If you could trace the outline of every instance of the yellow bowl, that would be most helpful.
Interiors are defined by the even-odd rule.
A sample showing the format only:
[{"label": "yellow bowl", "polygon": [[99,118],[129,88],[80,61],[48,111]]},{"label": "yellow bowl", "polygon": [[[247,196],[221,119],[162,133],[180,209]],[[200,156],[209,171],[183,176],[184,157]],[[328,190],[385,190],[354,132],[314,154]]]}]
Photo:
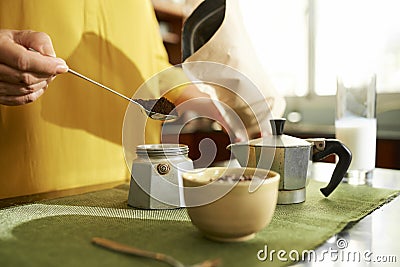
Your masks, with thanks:
[{"label": "yellow bowl", "polygon": [[[276,172],[268,170],[252,168],[234,168],[212,167],[199,170],[195,170],[188,172],[182,174],[184,189],[184,196],[189,216],[193,224],[209,239],[226,242],[230,242],[245,241],[253,238],[257,232],[266,227],[270,222],[274,213],[277,202],[280,175]],[[239,177],[240,176],[249,178],[246,180],[236,182],[228,179],[221,181],[221,177],[229,177],[231,176]]]}]

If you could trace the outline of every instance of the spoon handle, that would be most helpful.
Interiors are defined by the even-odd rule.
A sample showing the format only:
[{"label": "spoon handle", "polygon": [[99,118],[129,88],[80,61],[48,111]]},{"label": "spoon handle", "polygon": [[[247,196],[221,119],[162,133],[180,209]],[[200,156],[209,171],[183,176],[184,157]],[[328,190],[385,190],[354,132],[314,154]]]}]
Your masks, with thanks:
[{"label": "spoon handle", "polygon": [[[68,67],[68,72],[77,76],[92,83],[105,89],[123,98],[140,106],[142,106],[141,105],[132,99],[102,84],[87,77],[80,73],[69,68]],[[39,53],[39,52],[32,48],[28,48],[28,50],[34,52]]]},{"label": "spoon handle", "polygon": [[[163,114],[155,112],[151,110],[149,110],[140,103],[104,85],[96,81],[91,79],[80,73],[69,68],[68,72],[76,76],[92,83],[117,95],[124,99],[133,103],[141,108],[147,116],[155,120],[159,120],[164,121],[169,120],[173,120],[177,118],[177,115],[171,114]],[[39,53],[39,52],[32,48],[28,48],[28,50],[34,52]],[[157,101],[156,104],[158,103]]]},{"label": "spoon handle", "polygon": [[[113,93],[129,101],[134,104],[138,105],[146,114],[146,115],[155,120],[162,120],[160,121],[172,120],[176,118],[177,116],[173,114],[163,114],[150,110],[143,105],[137,101],[126,96],[104,85],[87,77],[82,74],[75,71],[71,69],[68,69],[68,72],[77,76],[96,85]],[[157,105],[158,101],[157,103],[153,105]]]},{"label": "spoon handle", "polygon": [[140,105],[132,99],[102,84],[87,77],[82,74],[75,71],[69,68],[68,71],[68,72],[77,76],[92,83],[105,89],[135,104]]},{"label": "spoon handle", "polygon": [[184,267],[184,265],[180,262],[170,256],[160,253],[144,250],[134,247],[126,245],[110,240],[102,238],[96,237],[92,238],[92,243],[111,250],[123,253],[139,256],[153,259],[167,263],[172,266],[175,267]]}]

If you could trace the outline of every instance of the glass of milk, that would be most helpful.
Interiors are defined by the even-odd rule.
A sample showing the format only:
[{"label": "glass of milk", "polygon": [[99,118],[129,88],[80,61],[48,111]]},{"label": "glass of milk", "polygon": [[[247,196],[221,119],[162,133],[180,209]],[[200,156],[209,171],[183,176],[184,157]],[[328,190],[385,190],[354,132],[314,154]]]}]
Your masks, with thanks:
[{"label": "glass of milk", "polygon": [[340,140],[349,148],[352,153],[352,161],[344,180],[351,184],[365,184],[368,179],[372,177],[372,172],[375,166],[377,130],[376,111],[376,74],[353,73],[346,75],[342,75],[337,78],[336,112],[335,129],[336,139]]}]

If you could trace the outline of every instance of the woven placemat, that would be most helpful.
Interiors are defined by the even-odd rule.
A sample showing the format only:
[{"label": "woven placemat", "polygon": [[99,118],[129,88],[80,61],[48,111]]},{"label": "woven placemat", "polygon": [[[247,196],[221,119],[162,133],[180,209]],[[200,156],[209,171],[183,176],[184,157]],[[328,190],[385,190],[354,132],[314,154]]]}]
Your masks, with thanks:
[{"label": "woven placemat", "polygon": [[111,189],[13,207],[0,210],[0,266],[132,266],[168,266],[163,263],[148,259],[125,255],[105,250],[90,243],[91,237],[102,237],[142,248],[172,255],[186,264],[191,264],[211,258],[221,258],[224,266],[282,266],[290,264],[290,261],[280,261],[275,258],[273,262],[268,259],[261,260],[257,255],[260,250],[284,250],[288,252],[294,250],[299,252],[314,249],[350,224],[359,220],[395,197],[399,191],[373,188],[366,186],[353,186],[346,184],[341,184],[329,198],[324,198],[318,189],[324,185],[312,180],[307,188],[307,202],[300,204],[278,206],[271,224],[249,241],[240,243],[219,243],[204,238],[191,223],[185,209],[163,210],[139,210],[128,207],[127,200],[129,185],[124,185]]}]

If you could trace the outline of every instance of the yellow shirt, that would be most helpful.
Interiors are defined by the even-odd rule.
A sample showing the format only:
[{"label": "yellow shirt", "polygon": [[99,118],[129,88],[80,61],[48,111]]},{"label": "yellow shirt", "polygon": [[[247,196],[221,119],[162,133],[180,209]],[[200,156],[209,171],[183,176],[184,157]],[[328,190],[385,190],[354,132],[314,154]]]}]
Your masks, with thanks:
[{"label": "yellow shirt", "polygon": [[[126,162],[121,144],[124,117],[128,102],[71,74],[66,73],[58,76],[50,85],[46,92],[38,101],[26,105],[13,107],[0,105],[0,198],[4,198],[108,182],[128,179],[132,162]],[[0,5],[0,29],[29,29],[48,33],[52,39],[57,56],[65,59],[69,67],[90,77],[128,96],[132,97],[139,86],[148,78],[169,66],[167,55],[164,49],[151,2],[146,0],[71,0],[65,1],[43,0],[1,0]],[[130,126],[136,128],[127,149],[134,151],[135,145],[143,143],[158,143],[160,136],[160,123],[150,120],[138,108],[135,120]],[[153,88],[141,97],[157,98],[161,94]],[[151,130],[144,133],[145,127]]]}]

